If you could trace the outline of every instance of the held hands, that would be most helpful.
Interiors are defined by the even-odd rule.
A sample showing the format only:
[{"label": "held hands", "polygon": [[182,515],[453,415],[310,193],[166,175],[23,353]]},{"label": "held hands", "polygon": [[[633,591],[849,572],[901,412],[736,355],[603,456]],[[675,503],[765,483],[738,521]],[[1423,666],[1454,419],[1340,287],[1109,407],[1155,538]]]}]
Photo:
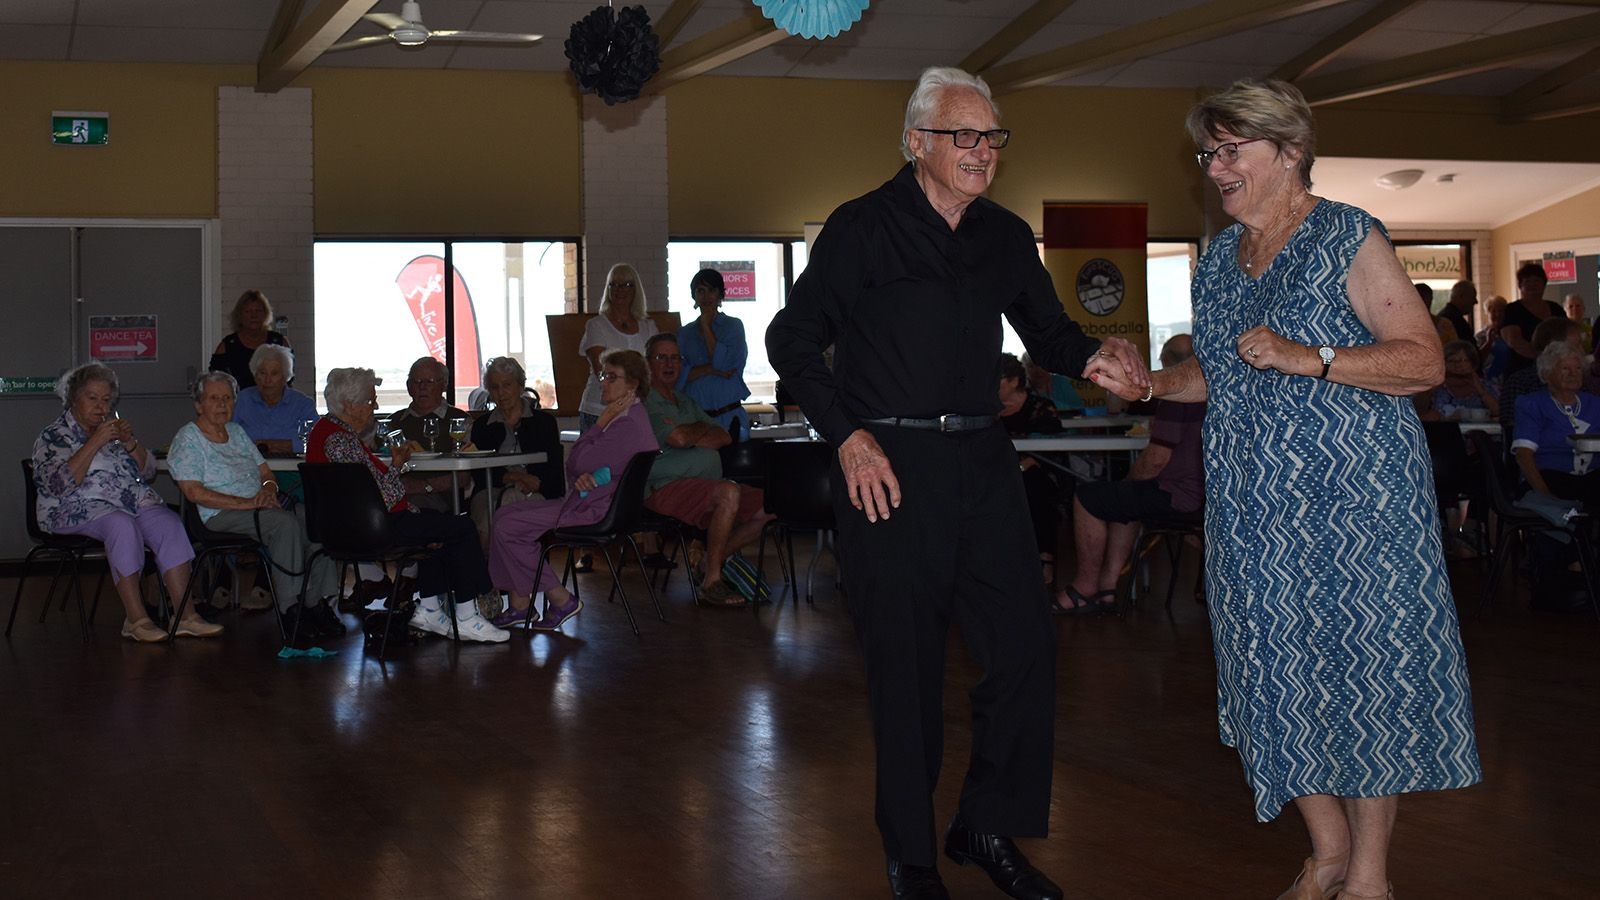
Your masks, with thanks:
[{"label": "held hands", "polygon": [[541,480],[536,476],[519,472],[507,472],[504,476],[504,480],[514,486],[524,494],[532,494],[538,492],[541,486]]},{"label": "held hands", "polygon": [[252,500],[252,508],[266,509],[278,507],[278,492],[275,484],[268,483],[262,485],[256,496]]},{"label": "held hands", "polygon": [[573,478],[573,487],[582,492],[592,491],[596,489],[599,485],[592,473],[583,473]]},{"label": "held hands", "polygon": [[[133,429],[127,420],[107,418],[95,430],[90,439],[96,443],[96,449],[114,441],[123,441],[126,447],[130,442],[135,442]],[[131,451],[133,447],[127,447]]]},{"label": "held hands", "polygon": [[863,429],[858,429],[838,447],[839,462],[846,480],[848,497],[855,508],[865,512],[869,521],[875,523],[881,518],[888,519],[892,508],[898,508],[901,502],[900,486],[887,457],[871,433]]},{"label": "held hands", "polygon": [[1091,357],[1082,377],[1122,399],[1132,401],[1149,400],[1153,395],[1153,384],[1149,370],[1139,349],[1128,340],[1110,336],[1103,341],[1100,350]]},{"label": "held hands", "polygon": [[1287,339],[1279,335],[1266,326],[1259,326],[1242,333],[1237,341],[1236,350],[1241,359],[1258,370],[1275,369],[1286,374],[1305,375],[1320,375],[1322,364],[1315,350],[1307,346]]},{"label": "held hands", "polygon": [[420,450],[420,445],[413,441],[409,441],[401,445],[391,448],[391,466],[397,469],[403,467],[415,451]]}]

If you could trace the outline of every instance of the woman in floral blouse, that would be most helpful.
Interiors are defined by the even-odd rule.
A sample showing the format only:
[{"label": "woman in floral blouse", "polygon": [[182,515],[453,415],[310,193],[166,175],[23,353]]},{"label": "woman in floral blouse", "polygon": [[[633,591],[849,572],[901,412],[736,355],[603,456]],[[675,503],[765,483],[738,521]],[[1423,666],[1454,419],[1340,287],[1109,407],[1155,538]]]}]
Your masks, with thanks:
[{"label": "woman in floral blouse", "polygon": [[[50,533],[83,535],[101,541],[126,618],[120,634],[137,642],[158,642],[167,639],[167,632],[148,618],[140,588],[145,546],[150,547],[171,597],[181,597],[188,584],[193,551],[180,520],[147,483],[156,476],[154,458],[138,440],[130,423],[113,415],[119,396],[118,378],[110,368],[93,362],[67,372],[56,387],[65,407],[61,415],[40,434],[32,450],[33,475],[38,494],[36,512],[40,526]],[[174,629],[179,637],[211,637],[222,633],[222,627],[207,622],[191,611]]]},{"label": "woman in floral blouse", "polygon": [[307,440],[307,462],[363,463],[379,489],[394,535],[406,544],[438,546],[436,554],[418,563],[417,587],[421,596],[410,624],[413,628],[447,636],[453,633],[449,614],[444,608],[444,593],[454,591],[456,602],[456,622],[462,640],[504,642],[510,635],[480,615],[475,600],[493,590],[477,532],[470,518],[429,510],[420,510],[406,502],[406,490],[400,476],[410,470],[409,459],[416,448],[411,443],[394,448],[387,464],[368,448],[363,438],[373,431],[377,406],[375,387],[382,382],[367,368],[334,368],[329,373],[324,395],[329,413],[316,424]]}]

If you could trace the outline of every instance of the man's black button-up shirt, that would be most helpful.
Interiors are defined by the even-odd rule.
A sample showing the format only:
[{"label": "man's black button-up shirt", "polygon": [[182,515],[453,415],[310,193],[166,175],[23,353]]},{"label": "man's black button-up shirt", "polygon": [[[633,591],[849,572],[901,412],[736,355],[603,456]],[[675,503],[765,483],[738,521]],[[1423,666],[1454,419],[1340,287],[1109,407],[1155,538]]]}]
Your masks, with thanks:
[{"label": "man's black button-up shirt", "polygon": [[[993,415],[998,413],[998,363],[1002,341],[1001,314],[1009,320],[1037,365],[1077,377],[1099,345],[1065,314],[1025,221],[984,197],[971,203],[954,231],[931,206],[908,163],[889,183],[840,207],[830,216],[788,301],[767,330],[768,359],[814,426],[828,442],[837,447],[869,417],[934,417],[942,414]],[[835,347],[831,371],[822,356],[829,346]]]}]

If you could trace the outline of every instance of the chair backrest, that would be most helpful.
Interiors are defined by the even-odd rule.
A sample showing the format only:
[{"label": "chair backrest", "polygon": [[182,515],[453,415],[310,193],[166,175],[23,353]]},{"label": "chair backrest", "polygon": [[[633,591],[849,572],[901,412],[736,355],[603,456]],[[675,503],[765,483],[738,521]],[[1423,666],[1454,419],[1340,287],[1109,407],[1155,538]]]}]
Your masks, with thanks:
[{"label": "chair backrest", "polygon": [[763,486],[767,479],[767,454],[771,441],[748,440],[729,444],[720,450],[723,478],[739,483],[759,487]]},{"label": "chair backrest", "polygon": [[596,523],[567,530],[598,534],[633,532],[638,528],[642,515],[645,492],[652,466],[659,453],[655,451],[644,451],[634,455],[625,467],[620,479],[614,480],[617,486],[613,493],[611,503],[604,517]]},{"label": "chair backrest", "polygon": [[36,542],[41,543],[45,541],[45,533],[39,523],[37,516],[38,489],[34,478],[33,466],[31,458],[25,458],[20,461],[25,485],[24,502],[26,529],[30,538]]},{"label": "chair backrest", "polygon": [[831,473],[834,466],[834,449],[824,441],[767,441],[767,480],[765,488],[765,510],[777,517],[780,523],[801,528],[832,529],[836,526],[831,489]]},{"label": "chair backrest", "polygon": [[1501,516],[1527,515],[1527,511],[1515,509],[1512,504],[1510,488],[1505,470],[1501,463],[1502,453],[1487,433],[1474,432],[1467,436],[1476,450],[1491,510]]},{"label": "chair backrest", "polygon": [[256,542],[256,538],[252,534],[216,531],[205,524],[201,517],[198,505],[190,501],[185,497],[180,496],[180,511],[187,536],[192,544],[208,544]]},{"label": "chair backrest", "polygon": [[321,544],[328,553],[342,557],[358,556],[377,557],[394,543],[389,524],[388,513],[377,485],[363,463],[302,463],[298,466],[304,488],[307,535],[312,542]]}]

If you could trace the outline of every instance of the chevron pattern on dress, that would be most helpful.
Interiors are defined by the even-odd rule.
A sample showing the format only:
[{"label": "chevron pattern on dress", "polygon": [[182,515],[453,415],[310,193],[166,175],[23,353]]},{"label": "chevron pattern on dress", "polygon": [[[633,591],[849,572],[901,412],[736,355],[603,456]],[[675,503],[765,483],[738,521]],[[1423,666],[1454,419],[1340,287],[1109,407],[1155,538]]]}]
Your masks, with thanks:
[{"label": "chevron pattern on dress", "polygon": [[1258,281],[1247,276],[1236,263],[1241,227],[1236,225],[1216,237],[1201,260],[1194,288],[1194,345],[1208,385],[1209,406],[1205,423],[1207,580],[1218,675],[1218,711],[1222,740],[1239,750],[1260,821],[1272,820],[1292,798],[1315,793],[1360,797],[1467,786],[1481,780],[1457,616],[1444,564],[1430,457],[1410,399],[1271,370],[1257,371],[1240,359],[1235,348],[1240,333],[1262,324],[1303,345],[1346,347],[1376,342],[1351,308],[1345,279],[1356,252],[1379,222],[1357,208],[1322,199]]}]

